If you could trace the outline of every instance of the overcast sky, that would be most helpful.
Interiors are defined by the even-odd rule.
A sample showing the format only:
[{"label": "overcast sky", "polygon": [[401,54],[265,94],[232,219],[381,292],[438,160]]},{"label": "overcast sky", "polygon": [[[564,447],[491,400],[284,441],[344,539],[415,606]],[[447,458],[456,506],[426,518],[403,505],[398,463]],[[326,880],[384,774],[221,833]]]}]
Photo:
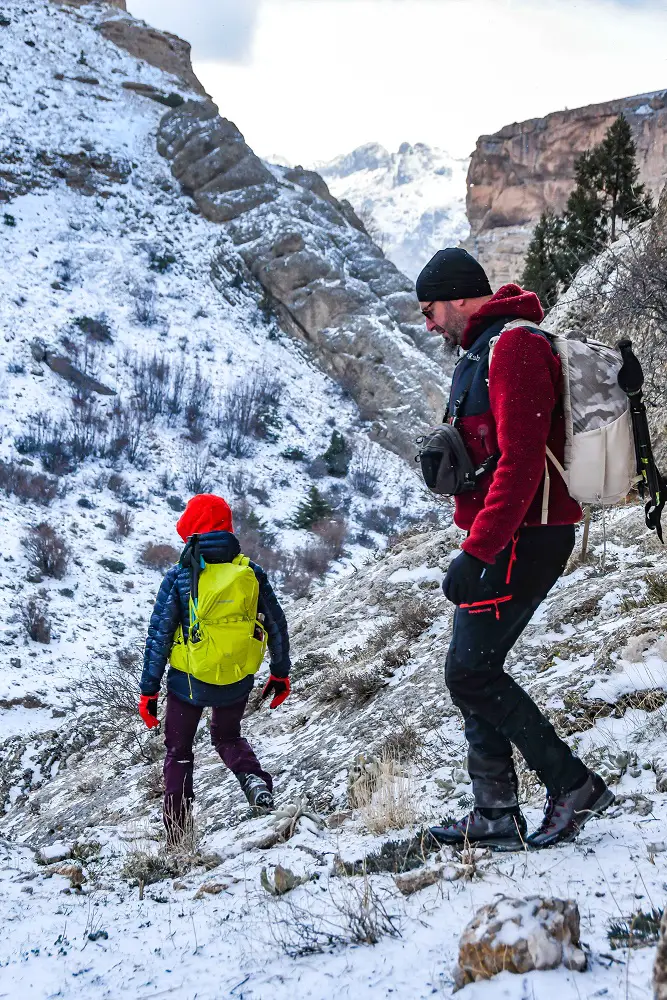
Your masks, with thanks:
[{"label": "overcast sky", "polygon": [[503,125],[569,107],[667,88],[667,0],[186,0],[127,0],[130,12],[156,26],[175,32],[192,42],[194,69],[226,118],[233,120],[259,155],[280,154],[295,163],[309,164],[344,153],[365,142],[378,141],[393,151],[404,140],[439,146],[458,156],[469,155],[479,134],[494,132]]}]

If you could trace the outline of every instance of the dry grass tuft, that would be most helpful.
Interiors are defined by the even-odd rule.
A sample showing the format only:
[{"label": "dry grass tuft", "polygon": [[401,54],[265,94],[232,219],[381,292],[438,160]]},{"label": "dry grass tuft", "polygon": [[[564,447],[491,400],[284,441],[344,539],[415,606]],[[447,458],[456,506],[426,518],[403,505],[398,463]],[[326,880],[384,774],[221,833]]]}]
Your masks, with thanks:
[{"label": "dry grass tuft", "polygon": [[416,791],[412,777],[400,764],[396,756],[386,750],[379,759],[376,768],[362,775],[355,785],[353,797],[360,812],[361,819],[370,832],[380,834],[392,829],[400,829],[418,822]]}]

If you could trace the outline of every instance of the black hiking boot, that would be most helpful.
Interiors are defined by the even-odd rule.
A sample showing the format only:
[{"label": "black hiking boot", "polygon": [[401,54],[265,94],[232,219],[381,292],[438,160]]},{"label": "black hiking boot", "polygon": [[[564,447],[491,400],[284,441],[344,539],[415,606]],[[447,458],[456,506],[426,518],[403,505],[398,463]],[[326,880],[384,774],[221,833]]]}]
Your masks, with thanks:
[{"label": "black hiking boot", "polygon": [[493,810],[501,814],[491,818],[478,808],[458,821],[445,822],[443,826],[430,827],[429,831],[432,837],[439,843],[444,845],[461,846],[468,844],[473,847],[486,847],[498,851],[511,851],[523,848],[527,829],[525,818],[518,807],[505,811]]},{"label": "black hiking boot", "polygon": [[251,807],[259,813],[265,813],[271,811],[274,807],[274,801],[273,796],[266,783],[261,777],[253,774],[238,773],[236,776],[240,784]]},{"label": "black hiking boot", "polygon": [[599,775],[590,773],[583,784],[578,788],[562,793],[557,797],[547,796],[543,820],[537,831],[528,837],[527,842],[530,847],[539,849],[574,840],[587,822],[603,813],[615,800],[614,795]]}]

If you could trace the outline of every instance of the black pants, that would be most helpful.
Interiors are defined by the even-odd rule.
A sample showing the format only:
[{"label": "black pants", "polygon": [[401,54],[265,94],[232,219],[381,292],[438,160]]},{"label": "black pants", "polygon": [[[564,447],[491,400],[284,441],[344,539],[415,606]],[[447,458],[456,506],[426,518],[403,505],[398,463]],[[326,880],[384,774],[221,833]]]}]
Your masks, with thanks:
[{"label": "black pants", "polygon": [[558,736],[551,724],[528,695],[504,670],[504,659],[529,622],[534,612],[562,573],[574,546],[574,528],[570,526],[545,526],[522,529],[514,543],[510,544],[484,574],[475,607],[456,609],[451,643],[446,664],[446,682],[454,703],[463,714],[469,751],[468,764],[476,805],[485,808],[509,807],[517,804],[517,781],[512,758],[512,745],[516,746],[531,769],[535,771],[552,795],[572,788],[584,779],[587,769]]}]

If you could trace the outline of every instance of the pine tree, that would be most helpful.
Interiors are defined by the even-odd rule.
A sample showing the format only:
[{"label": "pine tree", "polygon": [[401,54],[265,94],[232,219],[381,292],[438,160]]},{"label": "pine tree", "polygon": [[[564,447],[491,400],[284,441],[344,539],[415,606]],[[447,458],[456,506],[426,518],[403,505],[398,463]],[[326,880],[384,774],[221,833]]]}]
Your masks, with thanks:
[{"label": "pine tree", "polygon": [[292,520],[292,527],[299,529],[308,529],[318,522],[331,517],[333,511],[331,506],[321,494],[314,484],[309,489],[306,499],[299,504]]},{"label": "pine tree", "polygon": [[352,455],[352,450],[345,438],[339,431],[335,430],[332,433],[329,445],[322,457],[329,475],[337,477],[343,477],[347,475]]},{"label": "pine tree", "polygon": [[562,288],[567,282],[567,274],[564,263],[563,250],[563,221],[549,211],[542,213],[526,253],[523,275],[521,281],[523,287],[537,294],[545,309],[550,309],[555,303]]},{"label": "pine tree", "polygon": [[617,222],[629,220],[636,224],[650,218],[654,210],[651,196],[646,192],[643,184],[638,183],[639,170],[636,164],[636,148],[627,118],[622,113],[607,132],[605,138],[595,151],[595,156],[599,188],[603,193],[605,212],[609,220],[610,241],[614,241],[617,234]]},{"label": "pine tree", "polygon": [[576,185],[568,199],[565,215],[561,221],[560,250],[558,255],[559,275],[563,288],[568,287],[579,268],[603,249],[606,244],[607,232],[603,201],[599,193],[600,176],[596,150],[584,152],[575,162],[575,175]]}]

